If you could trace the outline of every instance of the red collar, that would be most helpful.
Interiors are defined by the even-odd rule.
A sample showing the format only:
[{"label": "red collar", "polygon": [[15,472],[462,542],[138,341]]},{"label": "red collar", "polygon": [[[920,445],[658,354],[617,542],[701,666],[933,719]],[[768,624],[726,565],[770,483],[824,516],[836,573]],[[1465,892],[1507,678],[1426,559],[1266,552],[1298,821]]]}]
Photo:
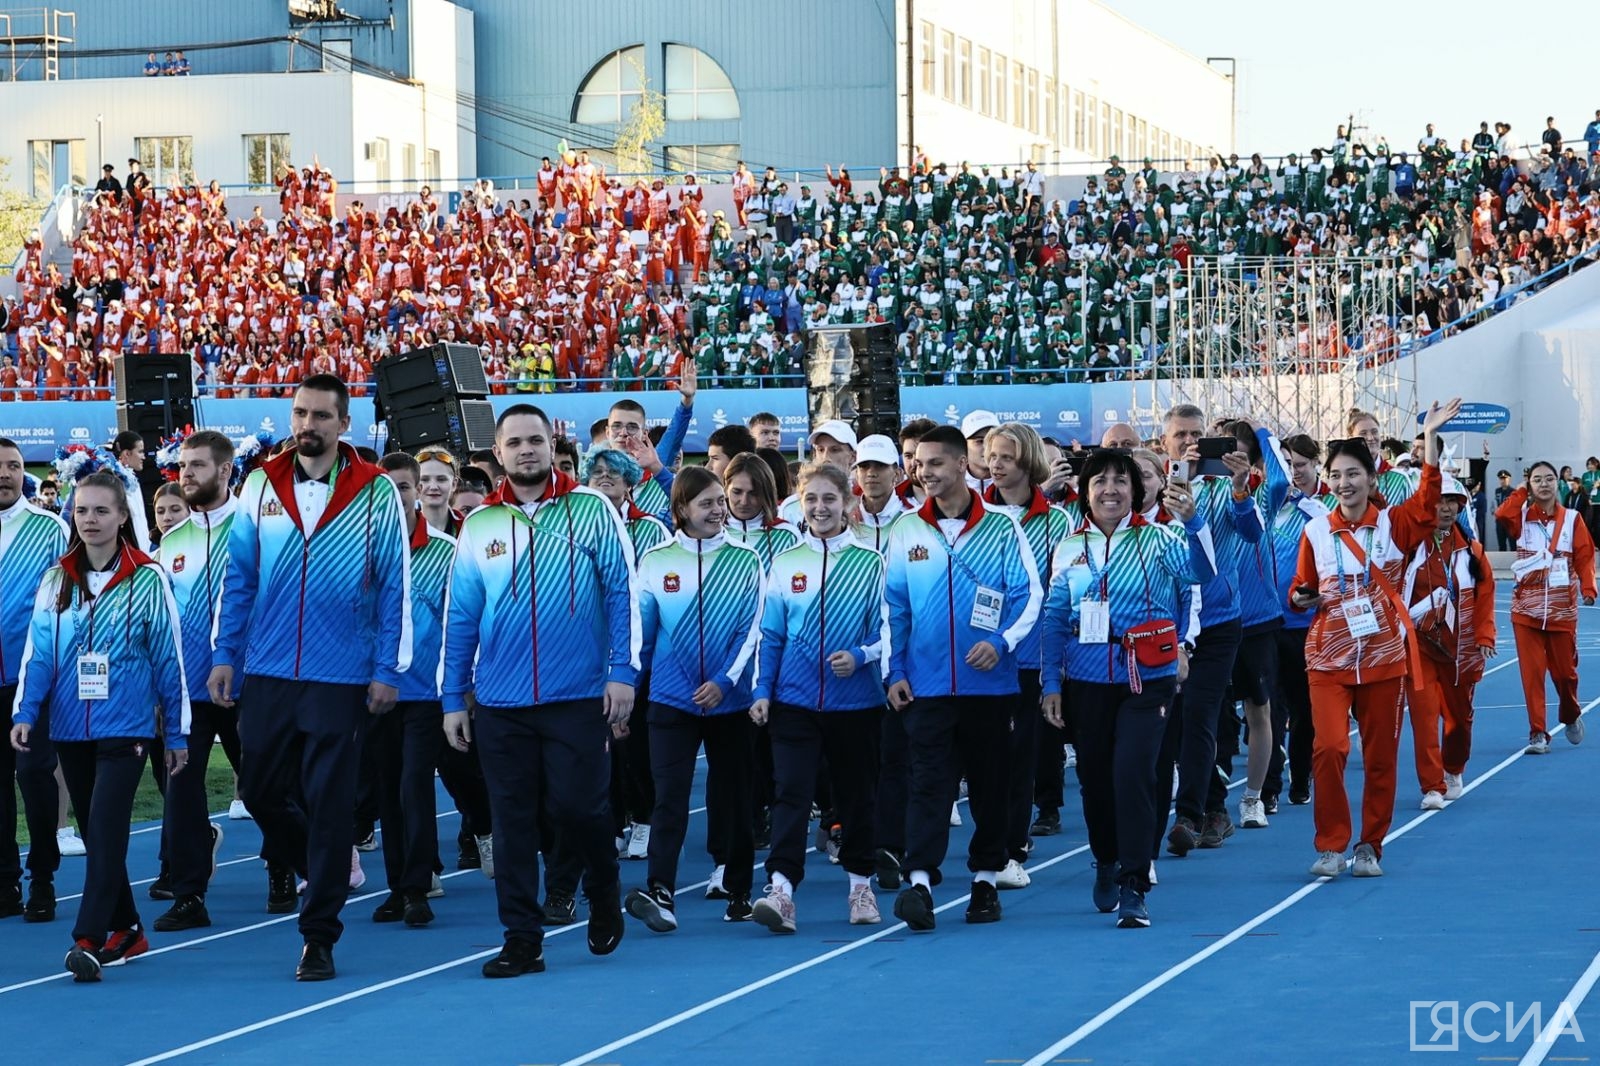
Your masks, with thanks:
[{"label": "red collar", "polygon": [[[134,574],[139,566],[153,562],[151,558],[132,545],[122,541],[115,571],[102,593],[106,592]],[[80,542],[67,552],[59,561],[69,580],[75,584],[82,584],[89,570],[85,546]]]},{"label": "red collar", "polygon": [[914,494],[915,484],[908,478],[895,487],[894,492],[901,500],[912,506],[916,505]]},{"label": "red collar", "polygon": [[[969,487],[970,508],[960,534],[968,533],[984,516],[984,506],[981,496]],[[934,498],[930,495],[924,502],[917,512],[920,517],[930,525],[937,527],[940,520]]]},{"label": "red collar", "polygon": [[427,519],[418,513],[410,538],[410,548],[413,553],[422,549],[427,545],[429,538],[429,532]]},{"label": "red collar", "polygon": [[[1031,496],[1020,519],[1020,523],[1026,523],[1034,518],[1048,513],[1051,507],[1039,487],[1032,487]],[[996,486],[992,484],[981,493],[984,502],[991,505],[1003,505],[1004,503]]]},{"label": "red collar", "polygon": [[623,513],[623,518],[625,522],[631,522],[639,519],[654,517],[637,506],[630,497],[625,500],[625,509]]},{"label": "red collar", "polygon": [[[1082,514],[1079,524],[1073,535],[1085,533],[1097,529],[1086,509]],[[1139,513],[1131,513],[1127,528],[1138,528],[1147,526],[1151,524]]]},{"label": "red collar", "polygon": [[1342,511],[1337,504],[1331,509],[1329,517],[1331,529],[1336,532],[1342,529],[1354,530],[1371,526],[1376,526],[1381,505],[1369,499],[1369,504],[1366,510],[1358,522],[1352,524],[1345,519]]},{"label": "red collar", "polygon": [[[552,467],[545,489],[535,502],[543,502],[567,495],[577,487],[576,481],[558,469]],[[511,489],[509,478],[503,477],[497,487],[484,501],[484,505],[504,505],[520,507],[522,503]]]},{"label": "red collar", "polygon": [[[334,479],[333,491],[318,524],[319,529],[354,499],[358,493],[383,473],[382,467],[364,461],[350,444],[341,441],[338,445],[339,455],[344,467]],[[297,526],[303,528],[295,491],[295,467],[297,448],[292,448],[263,462],[262,467],[282,506]]]}]

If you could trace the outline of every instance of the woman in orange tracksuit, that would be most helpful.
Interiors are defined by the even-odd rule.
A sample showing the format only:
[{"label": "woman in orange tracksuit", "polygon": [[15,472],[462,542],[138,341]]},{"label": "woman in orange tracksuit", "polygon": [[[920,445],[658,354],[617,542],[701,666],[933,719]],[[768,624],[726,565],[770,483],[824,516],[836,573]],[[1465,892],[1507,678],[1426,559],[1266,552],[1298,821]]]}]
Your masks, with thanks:
[{"label": "woman in orange tracksuit", "polygon": [[1431,406],[1422,430],[1426,435],[1425,463],[1418,492],[1402,505],[1381,509],[1373,500],[1378,474],[1371,452],[1361,440],[1331,441],[1326,462],[1327,479],[1338,505],[1327,515],[1312,519],[1304,529],[1289,604],[1295,611],[1318,610],[1307,637],[1306,656],[1314,735],[1313,758],[1315,845],[1320,855],[1309,871],[1314,876],[1336,876],[1346,868],[1345,852],[1353,833],[1344,777],[1350,746],[1346,717],[1353,712],[1361,737],[1364,774],[1361,833],[1352,864],[1356,876],[1381,877],[1380,853],[1393,816],[1403,677],[1418,657],[1406,607],[1396,591],[1407,558],[1434,530],[1440,487],[1436,439],[1438,429],[1459,411],[1460,400]]},{"label": "woman in orange tracksuit", "polygon": [[1517,577],[1510,609],[1530,726],[1527,754],[1548,754],[1550,734],[1546,730],[1546,673],[1554,680],[1559,702],[1558,714],[1570,743],[1579,744],[1585,735],[1577,693],[1576,606],[1580,592],[1585,606],[1593,606],[1597,596],[1594,541],[1576,512],[1559,504],[1560,483],[1555,466],[1541,460],[1531,465],[1525,484],[1514,491],[1495,512],[1495,517],[1515,542],[1517,558],[1512,570]]},{"label": "woman in orange tracksuit", "polygon": [[[1494,577],[1481,543],[1467,535],[1456,520],[1471,498],[1456,477],[1444,475],[1434,532],[1414,551],[1406,567],[1403,589],[1421,652],[1420,673],[1406,676],[1405,693],[1412,723],[1417,774],[1422,793],[1421,810],[1435,810],[1462,796],[1464,768],[1470,755],[1474,689],[1484,672],[1485,659],[1495,656]],[[1440,744],[1440,718],[1445,736]]]}]

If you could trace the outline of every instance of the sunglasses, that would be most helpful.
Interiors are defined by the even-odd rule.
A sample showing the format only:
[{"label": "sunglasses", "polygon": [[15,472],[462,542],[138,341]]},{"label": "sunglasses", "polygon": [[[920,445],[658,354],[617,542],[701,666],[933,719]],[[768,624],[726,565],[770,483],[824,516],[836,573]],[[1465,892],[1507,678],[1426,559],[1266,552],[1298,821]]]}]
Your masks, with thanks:
[{"label": "sunglasses", "polygon": [[434,448],[425,448],[416,453],[415,458],[418,463],[429,461],[440,461],[453,469],[457,466],[457,459],[450,453],[442,449]]}]

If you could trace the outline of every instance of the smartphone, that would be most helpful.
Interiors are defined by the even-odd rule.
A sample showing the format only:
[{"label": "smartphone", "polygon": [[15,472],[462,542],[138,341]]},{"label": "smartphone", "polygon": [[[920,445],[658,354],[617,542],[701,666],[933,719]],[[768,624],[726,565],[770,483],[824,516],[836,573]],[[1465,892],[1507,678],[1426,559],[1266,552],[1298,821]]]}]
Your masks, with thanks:
[{"label": "smartphone", "polygon": [[1074,478],[1080,478],[1084,467],[1089,457],[1089,452],[1069,452],[1062,455],[1068,466],[1070,475]]},{"label": "smartphone", "polygon": [[1180,460],[1168,460],[1166,464],[1166,477],[1169,483],[1176,482],[1185,482],[1189,480],[1189,471],[1187,462]]},{"label": "smartphone", "polygon": [[1316,598],[1320,596],[1320,591],[1317,587],[1311,586],[1297,586],[1294,590],[1296,594],[1309,598]]},{"label": "smartphone", "polygon": [[1222,457],[1239,449],[1237,439],[1231,436],[1225,437],[1204,437],[1199,440],[1198,445],[1200,458],[1197,465],[1196,476],[1216,476],[1231,477],[1231,472],[1222,461]]}]

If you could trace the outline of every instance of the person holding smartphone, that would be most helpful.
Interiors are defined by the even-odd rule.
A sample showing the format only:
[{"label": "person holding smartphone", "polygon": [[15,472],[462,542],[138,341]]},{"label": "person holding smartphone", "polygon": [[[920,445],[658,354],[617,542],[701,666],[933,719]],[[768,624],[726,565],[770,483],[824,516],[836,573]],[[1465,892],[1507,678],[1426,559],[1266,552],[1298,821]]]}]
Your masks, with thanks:
[{"label": "person holding smartphone", "polygon": [[[1381,877],[1382,847],[1393,817],[1403,681],[1406,671],[1420,672],[1419,654],[1409,612],[1396,589],[1402,577],[1406,559],[1434,530],[1440,491],[1436,431],[1460,411],[1460,399],[1432,404],[1425,418],[1425,463],[1418,493],[1399,506],[1380,507],[1374,497],[1379,472],[1368,448],[1357,439],[1332,442],[1326,464],[1327,479],[1340,505],[1330,515],[1310,521],[1302,534],[1290,607],[1299,613],[1316,608],[1305,648],[1315,736],[1313,752],[1315,843],[1318,855],[1309,872],[1316,877],[1334,877],[1350,866],[1357,877]],[[1345,722],[1353,713],[1361,736],[1364,780],[1361,829],[1352,864],[1343,855],[1353,833],[1344,777],[1350,744]]]}]

